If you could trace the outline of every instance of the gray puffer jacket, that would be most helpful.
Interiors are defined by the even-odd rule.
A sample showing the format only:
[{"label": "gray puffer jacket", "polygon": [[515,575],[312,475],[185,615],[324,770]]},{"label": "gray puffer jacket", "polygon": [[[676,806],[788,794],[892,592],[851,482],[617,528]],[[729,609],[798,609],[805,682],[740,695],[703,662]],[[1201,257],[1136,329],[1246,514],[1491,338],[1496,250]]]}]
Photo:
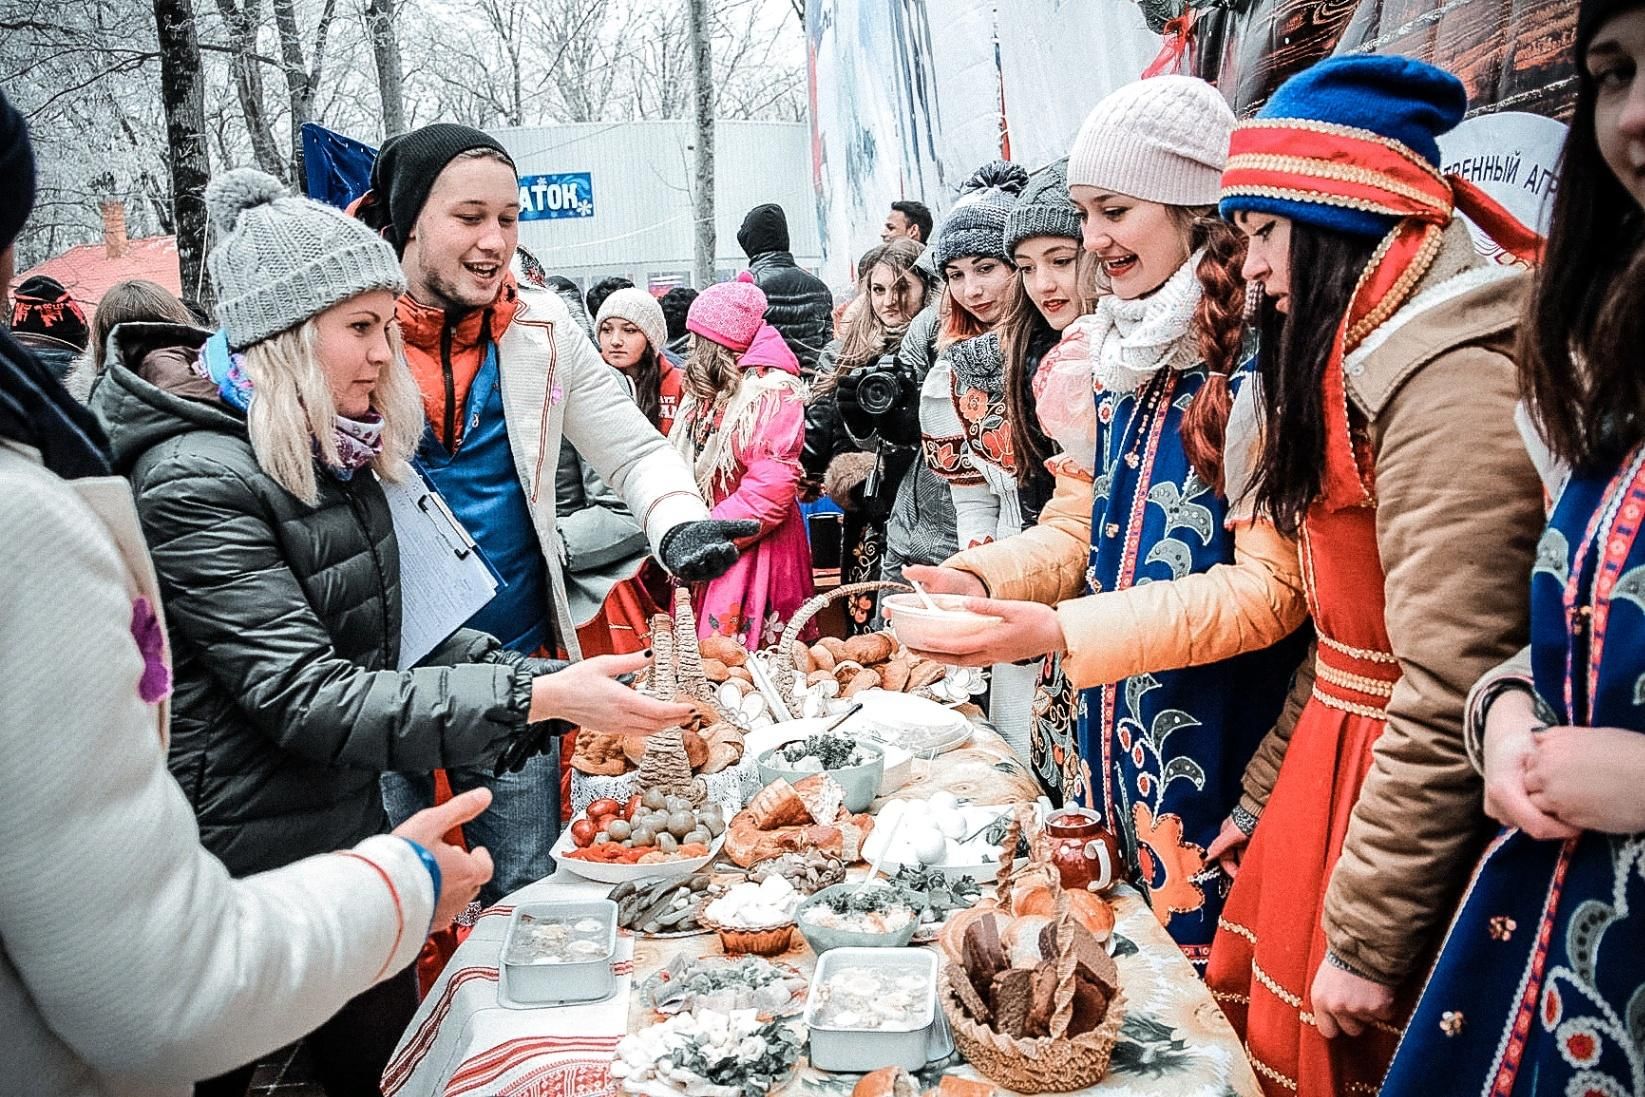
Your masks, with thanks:
[{"label": "gray puffer jacket", "polygon": [[202,841],[237,876],[282,866],[312,854],[351,846],[388,826],[378,786],[378,774],[490,762],[527,720],[535,661],[499,649],[493,637],[461,630],[413,670],[398,672],[401,603],[397,545],[388,503],[374,474],[362,471],[346,482],[320,471],[318,504],[310,507],[284,490],[258,465],[241,415],[216,399],[214,387],[189,369],[207,333],[166,324],[127,324],[114,331],[117,353],[92,393],[91,406],[111,440],[116,470],[129,478],[163,595],[174,656],[173,716],[168,764],[198,816]]}]

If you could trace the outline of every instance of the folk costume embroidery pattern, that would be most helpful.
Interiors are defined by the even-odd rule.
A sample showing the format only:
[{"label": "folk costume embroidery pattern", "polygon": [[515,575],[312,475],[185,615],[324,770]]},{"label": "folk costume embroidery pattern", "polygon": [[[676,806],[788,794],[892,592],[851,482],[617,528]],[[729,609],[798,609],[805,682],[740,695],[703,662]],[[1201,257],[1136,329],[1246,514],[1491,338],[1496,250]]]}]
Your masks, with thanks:
[{"label": "folk costume embroidery pattern", "polygon": [[[1078,708],[1080,753],[1090,768],[1090,784],[1073,790],[1117,831],[1135,879],[1146,890],[1155,911],[1192,962],[1203,970],[1228,882],[1218,868],[1206,864],[1205,851],[1233,806],[1239,775],[1279,710],[1288,676],[1301,654],[1282,645],[1215,664],[1139,675],[1083,691]],[[1133,391],[1096,391],[1097,450],[1088,587],[1092,593],[1122,590],[1141,583],[1172,580],[1233,560],[1233,535],[1225,527],[1226,503],[1192,471],[1181,442],[1181,418],[1208,374],[1204,367],[1160,369]],[[1250,375],[1248,367],[1235,376],[1235,386]]]},{"label": "folk costume embroidery pattern", "polygon": [[[1506,829],[1485,852],[1389,1075],[1385,1094],[1421,1094],[1441,1066],[1462,1082],[1458,1092],[1504,1097],[1550,1094],[1614,1097],[1645,1092],[1645,834],[1622,836],[1588,832],[1568,842],[1536,841]],[[1574,477],[1560,496],[1539,547],[1531,580],[1533,670],[1536,690],[1559,724],[1628,728],[1645,734],[1645,536],[1645,447],[1640,447],[1614,477]]]}]

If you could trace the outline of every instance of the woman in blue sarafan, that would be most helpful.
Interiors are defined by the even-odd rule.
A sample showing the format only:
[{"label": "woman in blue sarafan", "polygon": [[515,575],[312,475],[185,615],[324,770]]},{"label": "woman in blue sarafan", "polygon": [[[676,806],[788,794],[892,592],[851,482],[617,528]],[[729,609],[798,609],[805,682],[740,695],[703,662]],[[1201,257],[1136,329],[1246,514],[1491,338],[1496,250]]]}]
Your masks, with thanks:
[{"label": "woman in blue sarafan", "polygon": [[1481,680],[1469,702],[1469,753],[1486,778],[1485,811],[1506,827],[1487,848],[1382,1089],[1390,1097],[1435,1093],[1435,1078],[1446,1078],[1445,1092],[1493,1097],[1621,1097],[1645,1093],[1645,740],[1645,376],[1638,359],[1645,337],[1645,51],[1645,7],[1636,0],[1583,0],[1577,35],[1578,98],[1560,176],[1545,264],[1538,273],[1523,338],[1521,372],[1534,457],[1545,446],[1553,508],[1531,575],[1532,642],[1529,651]]},{"label": "woman in blue sarafan", "polygon": [[1001,619],[997,626],[937,640],[943,661],[980,666],[1062,653],[1062,669],[1079,694],[1077,742],[1052,742],[1042,752],[1059,770],[1064,798],[1095,808],[1116,833],[1134,878],[1183,952],[1202,972],[1229,883],[1216,850],[1243,836],[1231,815],[1254,827],[1262,796],[1242,796],[1242,776],[1259,743],[1274,726],[1306,640],[1298,631],[1307,614],[1297,545],[1241,501],[1251,471],[1257,430],[1252,367],[1240,367],[1245,292],[1242,239],[1214,211],[1234,116],[1218,91],[1202,81],[1170,75],[1119,88],[1091,111],[1070,153],[1066,180],[1106,291],[1093,313],[1070,324],[1035,376],[1036,415],[1057,447],[1055,492],[1033,528],[959,553],[939,568],[909,568],[906,573],[940,592],[977,595],[969,607]]}]

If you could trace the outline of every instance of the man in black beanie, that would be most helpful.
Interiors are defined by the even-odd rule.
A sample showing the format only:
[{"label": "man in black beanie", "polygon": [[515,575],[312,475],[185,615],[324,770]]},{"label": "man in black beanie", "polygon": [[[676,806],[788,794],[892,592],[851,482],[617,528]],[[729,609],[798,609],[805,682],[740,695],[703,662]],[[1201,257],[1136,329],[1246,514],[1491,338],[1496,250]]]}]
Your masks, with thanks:
[{"label": "man in black beanie", "polygon": [[790,249],[789,231],[784,210],[776,203],[766,203],[749,210],[737,235],[738,242],[749,259],[749,269],[756,283],[768,300],[765,321],[778,330],[799,361],[803,374],[809,378],[815,371],[821,351],[833,336],[833,297],[826,284],[797,265]]},{"label": "man in black beanie", "polygon": [[[576,622],[568,612],[564,571],[584,562],[568,560],[558,528],[554,479],[563,436],[639,519],[659,560],[675,575],[690,582],[719,575],[737,559],[737,540],[758,534],[757,523],[711,521],[690,468],[647,421],[553,290],[518,282],[511,271],[518,245],[519,189],[514,162],[494,138],[468,127],[441,123],[386,142],[357,212],[399,251],[409,288],[396,307],[406,355],[423,397],[427,422],[419,464],[503,580],[496,596],[467,623],[523,653],[580,656]],[[490,902],[553,871],[548,852],[558,830],[559,772],[549,757],[538,757],[517,774],[493,775],[466,769],[448,773],[457,790],[484,784],[494,792],[493,808],[470,828],[470,839],[490,849],[497,871],[481,901]],[[401,819],[433,797],[430,775],[399,774],[384,779],[390,816]],[[612,675],[640,669],[643,656],[604,656],[598,661]]]}]

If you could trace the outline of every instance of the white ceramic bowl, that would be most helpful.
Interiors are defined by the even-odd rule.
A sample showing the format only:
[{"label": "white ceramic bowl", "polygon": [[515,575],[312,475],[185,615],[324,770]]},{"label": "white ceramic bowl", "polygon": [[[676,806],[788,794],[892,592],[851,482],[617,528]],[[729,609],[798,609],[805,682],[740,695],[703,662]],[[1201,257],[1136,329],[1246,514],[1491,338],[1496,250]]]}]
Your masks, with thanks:
[{"label": "white ceramic bowl", "polygon": [[714,838],[707,855],[645,864],[619,864],[579,860],[565,855],[575,848],[568,824],[552,850],[557,865],[576,875],[592,881],[615,884],[642,879],[663,879],[689,876],[708,865],[719,853],[725,839],[724,832]]},{"label": "white ceramic bowl", "polygon": [[[862,734],[871,738],[884,752],[884,773],[876,793],[879,798],[892,795],[910,780],[913,754],[898,743],[882,739],[879,731],[871,726],[865,730],[862,723],[867,714],[866,710],[853,716],[837,729],[839,733],[853,735]],[[782,721],[748,733],[745,738],[745,759],[755,758],[769,750],[822,732],[839,717],[832,716]],[[857,698],[867,702],[870,695],[883,691],[867,690]],[[934,708],[945,715],[952,715],[949,711],[933,704]]]},{"label": "white ceramic bowl", "polygon": [[892,631],[905,646],[922,651],[943,651],[947,644],[970,639],[1002,622],[1002,618],[962,608],[966,596],[943,594],[928,595],[938,608],[933,612],[916,593],[897,593],[882,598],[881,604],[889,619]]}]

